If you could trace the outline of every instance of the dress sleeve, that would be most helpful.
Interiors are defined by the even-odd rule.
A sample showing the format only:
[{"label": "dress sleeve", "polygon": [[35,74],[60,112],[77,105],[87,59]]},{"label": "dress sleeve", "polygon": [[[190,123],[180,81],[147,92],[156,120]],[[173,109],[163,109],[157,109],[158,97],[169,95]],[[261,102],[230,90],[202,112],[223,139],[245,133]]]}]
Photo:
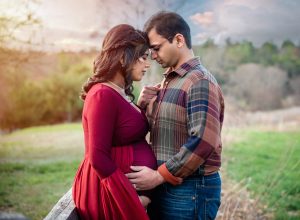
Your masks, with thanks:
[{"label": "dress sleeve", "polygon": [[113,134],[116,124],[118,114],[117,101],[111,92],[106,90],[100,90],[90,96],[86,108],[86,112],[85,116],[87,121],[88,131],[88,137],[89,153],[90,162],[92,166],[95,170],[97,174],[100,178],[104,178],[109,176],[115,171],[117,167],[111,157],[111,151]]}]

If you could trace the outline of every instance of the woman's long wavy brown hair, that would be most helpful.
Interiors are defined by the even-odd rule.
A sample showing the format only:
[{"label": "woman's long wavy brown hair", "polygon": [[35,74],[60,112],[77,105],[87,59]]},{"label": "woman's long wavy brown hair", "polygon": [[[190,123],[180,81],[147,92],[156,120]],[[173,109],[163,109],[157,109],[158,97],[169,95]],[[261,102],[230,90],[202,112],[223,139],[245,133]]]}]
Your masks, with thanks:
[{"label": "woman's long wavy brown hair", "polygon": [[[134,99],[132,81],[131,77],[132,67],[135,62],[144,54],[149,47],[149,41],[146,33],[135,29],[131,26],[126,24],[122,24],[114,27],[107,33],[103,41],[102,48],[100,52],[97,56],[94,62],[93,75],[89,77],[87,81],[83,86],[82,90],[81,97],[84,101],[88,92],[95,84],[103,82],[107,82],[113,78],[117,71],[121,72],[125,79],[125,92],[132,100]],[[121,59],[124,62],[121,65]]]}]

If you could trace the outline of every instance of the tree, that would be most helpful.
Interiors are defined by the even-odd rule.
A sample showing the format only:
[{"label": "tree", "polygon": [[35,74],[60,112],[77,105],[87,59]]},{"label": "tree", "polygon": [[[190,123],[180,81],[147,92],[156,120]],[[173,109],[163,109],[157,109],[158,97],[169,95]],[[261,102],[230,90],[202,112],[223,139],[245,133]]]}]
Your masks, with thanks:
[{"label": "tree", "polygon": [[287,40],[283,41],[283,42],[281,46],[281,49],[290,48],[294,48],[295,46],[295,45],[292,41],[288,40]]},{"label": "tree", "polygon": [[[26,63],[32,56],[31,54],[20,50],[20,47],[27,45],[27,46],[32,44],[30,35],[26,38],[23,36],[17,35],[17,32],[27,27],[39,24],[39,21],[34,14],[31,5],[39,2],[36,0],[20,0],[18,5],[15,1],[0,2],[0,98],[1,102],[0,106],[0,117],[1,127],[8,123],[9,120],[18,120],[15,118],[6,117],[5,115],[10,114],[17,101],[15,95],[11,96],[13,91],[24,89],[22,84],[26,81],[26,75],[23,70],[17,71],[17,68],[22,64]],[[9,129],[13,129],[13,126],[9,126]],[[16,10],[11,13],[12,8]],[[21,91],[19,95],[22,95]]]},{"label": "tree", "polygon": [[252,43],[248,41],[244,41],[240,43],[238,43],[232,44],[232,43],[228,46],[226,48],[224,54],[224,68],[227,70],[234,70],[239,64],[246,63],[252,63],[255,56],[255,49]]},{"label": "tree", "polygon": [[231,74],[230,83],[228,86],[228,90],[230,90],[231,94],[237,99],[240,105],[252,110],[268,110],[282,107],[282,102],[286,95],[286,85],[288,80],[287,73],[277,67],[268,67],[266,68],[260,65],[254,64],[244,64],[239,66],[235,72]]},{"label": "tree", "polygon": [[288,72],[288,76],[291,78],[298,77],[300,76],[300,48],[295,46],[294,43],[288,40],[285,40],[282,45],[279,53],[276,59],[277,62],[279,66],[280,67]]},{"label": "tree", "polygon": [[259,48],[257,54],[257,58],[256,62],[266,66],[273,65],[274,65],[276,61],[276,57],[278,53],[278,49],[276,45],[270,42],[267,42],[263,44],[261,48]]},{"label": "tree", "polygon": [[0,7],[0,54],[0,70],[4,70],[2,69],[9,64],[14,65],[28,60],[28,54],[15,50],[25,46],[32,45],[32,36],[30,33],[25,39],[23,35],[17,34],[17,32],[31,26],[39,25],[41,23],[36,16],[31,8],[32,4],[37,4],[38,0],[21,0],[17,6],[13,5],[15,9],[15,13],[8,13],[2,10],[12,7],[9,3],[14,4],[11,2],[7,3],[8,5],[5,4]]}]

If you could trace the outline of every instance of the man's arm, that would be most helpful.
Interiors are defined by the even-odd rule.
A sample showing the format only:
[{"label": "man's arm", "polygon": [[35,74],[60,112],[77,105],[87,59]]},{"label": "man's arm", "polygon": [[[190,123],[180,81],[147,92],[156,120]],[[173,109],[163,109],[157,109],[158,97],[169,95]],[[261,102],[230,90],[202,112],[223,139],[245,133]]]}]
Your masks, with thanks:
[{"label": "man's arm", "polygon": [[187,94],[187,116],[188,120],[187,124],[189,137],[186,143],[181,148],[179,152],[163,164],[158,168],[159,172],[164,178],[168,182],[174,185],[179,184],[174,182],[170,176],[184,178],[192,174],[198,167],[204,163],[207,159],[215,150],[215,149],[221,145],[220,133],[222,122],[220,118],[222,110],[220,99],[220,91],[218,85],[212,83],[205,79],[202,79],[190,88]]}]

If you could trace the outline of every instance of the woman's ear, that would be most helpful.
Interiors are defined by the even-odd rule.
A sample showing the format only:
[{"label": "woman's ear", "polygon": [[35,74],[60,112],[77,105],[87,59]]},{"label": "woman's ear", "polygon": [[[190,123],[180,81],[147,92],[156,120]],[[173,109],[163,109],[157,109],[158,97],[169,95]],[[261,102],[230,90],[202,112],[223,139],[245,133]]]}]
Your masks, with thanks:
[{"label": "woman's ear", "polygon": [[185,40],[183,35],[181,34],[176,34],[174,38],[175,42],[177,46],[177,47],[181,48],[185,43]]},{"label": "woman's ear", "polygon": [[120,60],[121,66],[124,67],[125,66],[124,63],[124,57],[122,55],[122,58]]}]

